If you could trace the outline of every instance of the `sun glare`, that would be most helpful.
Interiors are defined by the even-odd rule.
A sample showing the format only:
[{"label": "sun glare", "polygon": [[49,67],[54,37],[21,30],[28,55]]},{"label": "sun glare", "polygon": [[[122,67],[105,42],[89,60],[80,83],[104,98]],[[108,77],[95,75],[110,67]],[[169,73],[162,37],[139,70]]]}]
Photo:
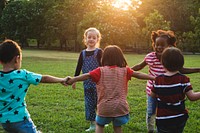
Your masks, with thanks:
[{"label": "sun glare", "polygon": [[113,6],[120,9],[124,10],[128,10],[130,9],[137,10],[135,9],[139,8],[139,6],[143,3],[139,0],[133,0],[135,1],[129,0],[116,0],[112,3],[112,7]]}]

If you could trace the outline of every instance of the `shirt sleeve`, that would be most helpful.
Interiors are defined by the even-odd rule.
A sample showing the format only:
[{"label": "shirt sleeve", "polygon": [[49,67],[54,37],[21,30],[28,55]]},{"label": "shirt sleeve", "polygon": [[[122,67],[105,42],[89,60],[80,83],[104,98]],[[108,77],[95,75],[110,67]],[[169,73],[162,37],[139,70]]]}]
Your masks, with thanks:
[{"label": "shirt sleeve", "polygon": [[83,62],[83,58],[82,51],[79,56],[78,62],[76,68],[74,77],[75,76],[81,75],[80,74],[82,68]]},{"label": "shirt sleeve", "polygon": [[186,76],[184,83],[185,81],[186,86],[184,90],[184,92],[188,92],[188,91],[192,90],[192,86],[190,82],[190,79],[187,77]]},{"label": "shirt sleeve", "polygon": [[99,49],[97,55],[97,60],[99,64],[99,66],[102,66],[101,61],[102,56],[103,52],[103,50],[101,49]]},{"label": "shirt sleeve", "polygon": [[133,72],[134,72],[131,68],[127,67],[127,80],[131,80],[131,78],[133,74]]},{"label": "shirt sleeve", "polygon": [[28,83],[30,84],[34,84],[35,85],[39,84],[42,78],[42,75],[40,74],[35,73],[25,70],[24,70],[26,74],[25,75],[26,78]]},{"label": "shirt sleeve", "polygon": [[97,68],[89,72],[90,75],[93,82],[97,83],[100,79],[101,74],[100,67]]}]

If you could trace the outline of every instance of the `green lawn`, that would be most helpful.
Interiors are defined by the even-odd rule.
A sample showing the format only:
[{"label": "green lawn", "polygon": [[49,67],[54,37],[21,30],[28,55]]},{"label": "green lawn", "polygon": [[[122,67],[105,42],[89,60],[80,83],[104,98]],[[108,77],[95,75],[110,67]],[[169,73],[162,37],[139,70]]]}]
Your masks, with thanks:
[{"label": "green lawn", "polygon": [[[77,89],[73,90],[71,86],[65,87],[60,84],[40,84],[37,86],[32,85],[30,86],[26,100],[31,117],[38,129],[45,133],[82,133],[89,125],[89,123],[85,121],[84,102],[83,89],[81,81],[80,83],[77,83]],[[74,53],[55,51],[33,50],[23,50],[23,57],[22,68],[31,71],[38,73],[44,74],[48,74],[56,76],[64,77],[69,75],[73,77],[76,66],[79,53]],[[146,133],[146,125],[145,121],[146,111],[146,96],[145,91],[146,81],[133,78],[129,83],[129,89],[128,100],[130,107],[130,120],[123,128],[124,133]],[[185,133],[200,133],[200,101],[195,102],[191,102],[187,99],[186,105],[188,108],[190,117],[185,128]],[[200,55],[185,55],[185,67],[200,67]],[[131,66],[142,61],[145,55],[125,54],[129,66]],[[200,73],[194,74],[187,75],[191,78],[191,82],[194,88],[194,91],[200,91],[199,78],[200,80]],[[105,133],[113,133],[112,126],[111,124],[105,128]],[[141,71],[143,72],[147,72],[147,67]],[[1,130],[0,128],[0,132],[4,132]]]}]

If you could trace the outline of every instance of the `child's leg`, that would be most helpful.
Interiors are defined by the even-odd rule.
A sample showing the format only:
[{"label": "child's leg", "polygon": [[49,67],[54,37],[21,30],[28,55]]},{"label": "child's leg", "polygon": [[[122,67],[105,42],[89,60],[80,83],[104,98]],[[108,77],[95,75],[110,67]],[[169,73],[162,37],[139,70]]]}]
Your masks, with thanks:
[{"label": "child's leg", "polygon": [[96,112],[97,100],[97,96],[96,89],[92,88],[88,89],[84,89],[85,101],[85,108],[86,120],[90,121],[90,127],[85,131],[90,131],[95,130],[95,122]]},{"label": "child's leg", "polygon": [[104,126],[99,126],[101,125],[96,124],[96,132],[94,133],[104,133]]},{"label": "child's leg", "polygon": [[126,115],[113,118],[113,125],[114,133],[122,133],[122,127],[121,126],[125,124],[129,121],[129,114]]},{"label": "child's leg", "polygon": [[121,126],[113,126],[114,132],[115,133],[122,133],[122,129]]},{"label": "child's leg", "polygon": [[148,96],[147,94],[147,112],[146,117],[147,127],[148,133],[153,133],[154,132],[155,122],[155,118],[156,104],[156,99],[151,97],[152,96]]}]

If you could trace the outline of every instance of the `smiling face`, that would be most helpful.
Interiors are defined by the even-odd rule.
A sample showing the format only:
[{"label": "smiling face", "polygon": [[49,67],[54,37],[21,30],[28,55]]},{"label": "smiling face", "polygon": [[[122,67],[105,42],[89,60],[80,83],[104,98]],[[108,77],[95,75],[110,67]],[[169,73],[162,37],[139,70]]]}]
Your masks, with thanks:
[{"label": "smiling face", "polygon": [[98,43],[99,39],[96,32],[94,31],[88,31],[87,35],[86,36],[86,44],[88,48],[95,48],[96,44]]},{"label": "smiling face", "polygon": [[154,48],[156,53],[159,58],[161,57],[162,53],[164,50],[164,49],[168,47],[167,39],[162,37],[158,37],[157,39],[156,37],[155,46]]}]

